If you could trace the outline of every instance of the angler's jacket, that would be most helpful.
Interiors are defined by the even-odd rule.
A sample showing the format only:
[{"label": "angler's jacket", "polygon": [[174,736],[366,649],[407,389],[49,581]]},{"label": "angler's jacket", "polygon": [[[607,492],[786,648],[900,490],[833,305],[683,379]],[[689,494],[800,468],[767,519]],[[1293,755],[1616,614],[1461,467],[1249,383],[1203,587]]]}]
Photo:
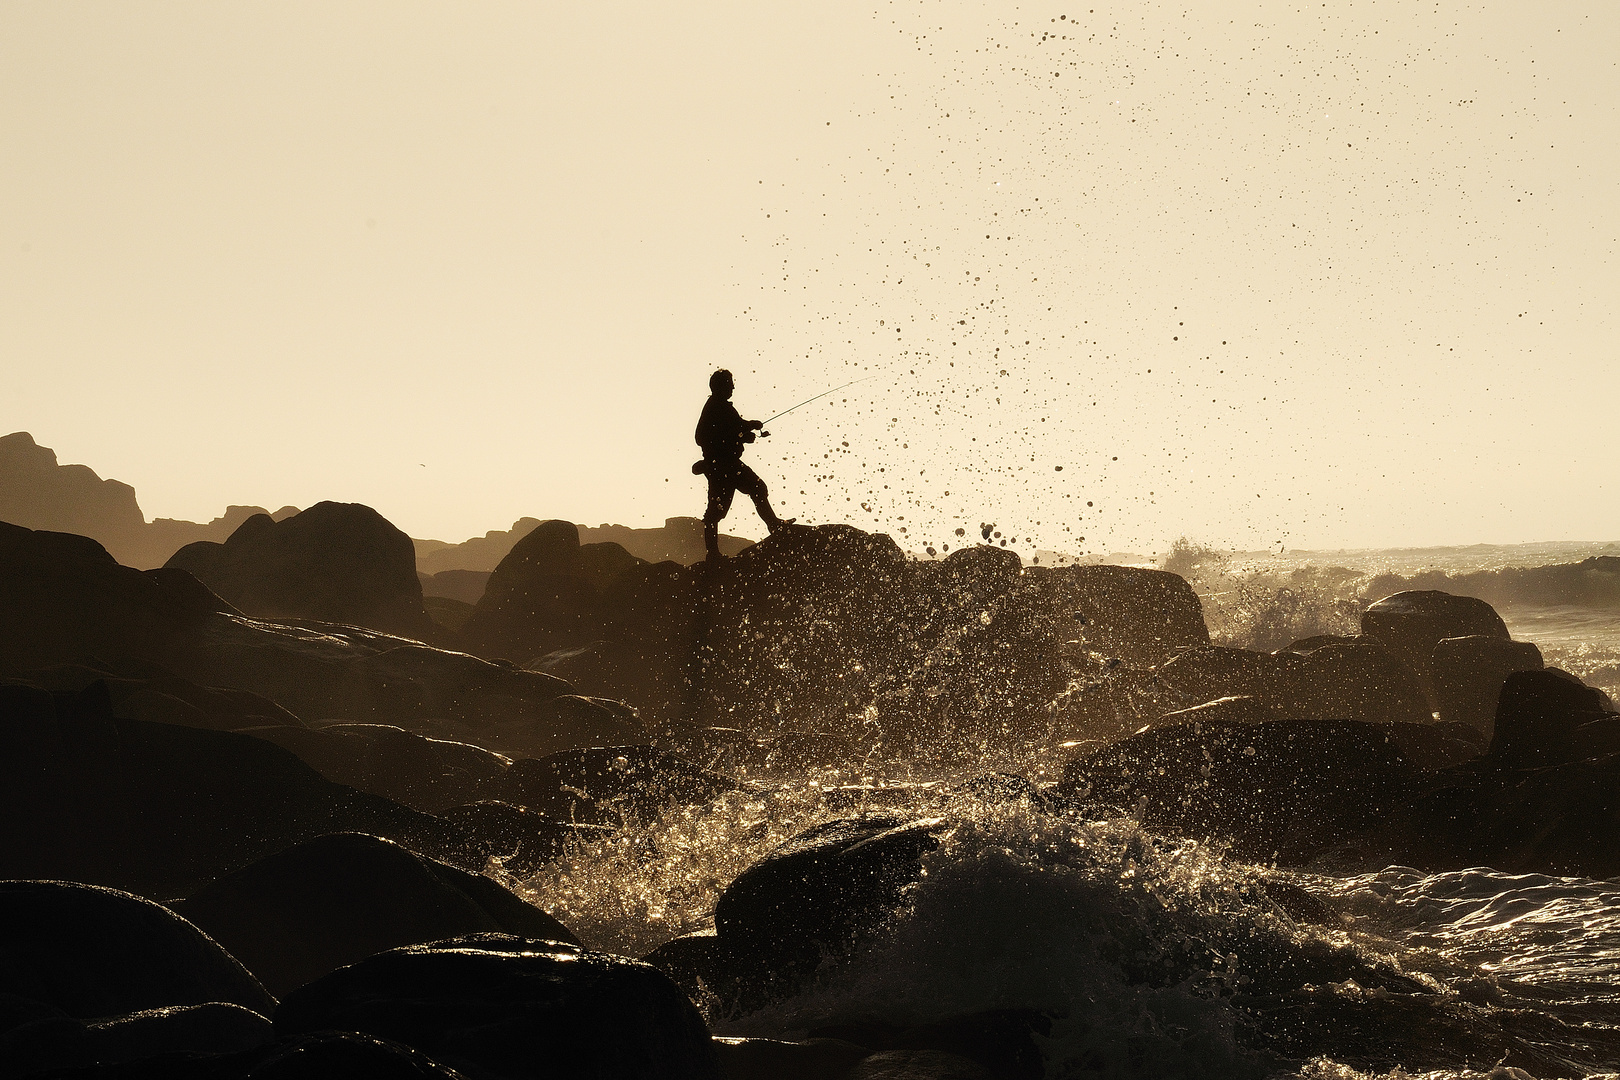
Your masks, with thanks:
[{"label": "angler's jacket", "polygon": [[711,395],[704,406],[695,431],[695,440],[702,449],[705,460],[716,461],[738,460],[742,455],[746,434],[751,430],[728,399]]}]

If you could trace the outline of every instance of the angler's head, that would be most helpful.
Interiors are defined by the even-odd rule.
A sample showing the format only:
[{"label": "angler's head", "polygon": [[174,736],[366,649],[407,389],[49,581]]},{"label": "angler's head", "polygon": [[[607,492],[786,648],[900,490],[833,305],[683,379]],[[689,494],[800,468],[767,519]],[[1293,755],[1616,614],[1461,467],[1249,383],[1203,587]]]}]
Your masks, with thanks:
[{"label": "angler's head", "polygon": [[712,394],[728,400],[732,395],[734,390],[734,381],[731,371],[724,369],[718,369],[710,376],[709,383]]}]

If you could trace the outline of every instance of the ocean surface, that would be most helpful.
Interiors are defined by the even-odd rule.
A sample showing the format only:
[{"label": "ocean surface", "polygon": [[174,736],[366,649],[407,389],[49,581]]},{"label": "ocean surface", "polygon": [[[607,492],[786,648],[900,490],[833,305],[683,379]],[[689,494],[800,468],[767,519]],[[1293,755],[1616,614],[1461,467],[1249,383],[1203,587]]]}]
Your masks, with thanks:
[{"label": "ocean surface", "polygon": [[[838,762],[805,774],[745,776],[756,787],[704,806],[678,809],[603,840],[573,843],[560,861],[519,883],[592,946],[638,956],[679,934],[709,929],[718,892],[751,861],[805,827],[861,809],[900,808],[945,819],[943,842],[883,932],[852,956],[826,960],[814,981],[795,996],[748,1015],[730,1015],[710,1002],[709,1019],[720,1035],[798,1038],[843,1025],[878,1022],[913,1025],[986,1010],[1035,1010],[1051,1020],[1038,1040],[1048,1077],[1496,1078],[1620,1076],[1620,881],[1509,874],[1486,867],[1431,874],[1407,867],[1363,867],[1359,873],[1282,870],[1232,859],[1219,845],[1155,836],[1130,817],[1090,821],[1028,799],[988,802],[959,785],[964,777],[915,773],[900,761],[851,768]],[[1371,598],[1357,591],[1381,574],[1451,573],[1558,566],[1620,552],[1615,544],[1568,544],[1211,558],[1201,586],[1209,606],[1224,602],[1230,640],[1261,624],[1289,632],[1352,615]],[[1616,694],[1620,663],[1620,610],[1606,604],[1518,603],[1498,607],[1516,638],[1538,642],[1547,659]],[[1034,761],[980,761],[981,770],[1033,775]],[[1263,605],[1285,588],[1285,616]],[[1237,594],[1258,622],[1237,618]],[[1316,590],[1311,605],[1295,603],[1305,589]]]}]

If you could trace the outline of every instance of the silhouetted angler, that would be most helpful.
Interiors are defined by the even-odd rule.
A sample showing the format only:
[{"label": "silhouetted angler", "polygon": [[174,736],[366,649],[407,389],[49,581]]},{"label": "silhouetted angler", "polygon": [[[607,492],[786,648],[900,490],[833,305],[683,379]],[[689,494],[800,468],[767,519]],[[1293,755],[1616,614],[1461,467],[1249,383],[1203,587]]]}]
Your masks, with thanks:
[{"label": "silhouetted angler", "polygon": [[709,380],[711,394],[704,407],[695,432],[695,440],[703,450],[703,459],[693,465],[693,472],[708,476],[708,501],[703,520],[705,545],[710,557],[719,557],[718,524],[728,513],[735,491],[741,491],[750,496],[762,520],[773,533],[793,521],[779,519],[768,502],[766,485],[753,470],[741,461],[744,445],[755,441],[755,432],[762,428],[762,421],[744,421],[730,401],[735,388],[732,374],[726,369],[714,371]]}]

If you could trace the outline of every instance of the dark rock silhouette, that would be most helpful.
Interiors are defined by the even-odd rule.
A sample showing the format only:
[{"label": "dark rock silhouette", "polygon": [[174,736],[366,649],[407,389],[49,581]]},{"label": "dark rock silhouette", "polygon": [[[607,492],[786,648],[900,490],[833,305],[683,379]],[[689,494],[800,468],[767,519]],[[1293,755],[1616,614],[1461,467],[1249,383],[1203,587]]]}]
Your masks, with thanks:
[{"label": "dark rock silhouette", "polygon": [[39,1019],[8,1029],[0,1023],[0,1061],[4,1061],[6,1075],[23,1076],[54,1070],[129,1065],[132,1072],[148,1059],[195,1061],[200,1058],[253,1051],[275,1040],[273,1025],[265,1016],[237,1005],[213,1001],[206,1004],[168,1007],[90,1020],[71,1019],[64,1014]]},{"label": "dark rock silhouette", "polygon": [[1045,1075],[1044,1060],[1036,1036],[1048,1037],[1052,1030],[1052,1017],[1029,1009],[1004,1009],[953,1017],[931,1023],[909,1026],[873,1022],[841,1025],[813,1029],[813,1035],[854,1042],[877,1051],[858,1066],[852,1077],[900,1077],[920,1074],[932,1077],[991,1077],[997,1080],[1038,1080]]},{"label": "dark rock silhouette", "polygon": [[[25,675],[71,664],[138,678],[177,677],[197,686],[248,691],[305,721],[386,722],[453,739],[541,754],[571,747],[647,741],[631,710],[568,697],[572,687],[556,677],[408,642],[379,632],[331,624],[274,624],[245,619],[185,571],[171,568],[144,572],[119,565],[92,539],[0,524],[0,674]],[[180,716],[172,707],[164,719]]]},{"label": "dark rock silhouette", "polygon": [[335,969],[388,949],[483,932],[500,932],[578,944],[565,926],[489,879],[414,854],[400,846],[373,836],[352,833],[327,835],[297,844],[225,875],[172,906],[241,960],[269,991],[279,997]]},{"label": "dark rock silhouette", "polygon": [[1445,638],[1478,636],[1505,641],[1511,638],[1500,616],[1485,601],[1433,590],[1404,592],[1384,597],[1367,608],[1361,618],[1362,634],[1379,644],[1415,675],[1433,709],[1438,709],[1439,701],[1433,682],[1433,658],[1438,643]]},{"label": "dark rock silhouette", "polygon": [[389,725],[335,724],[317,730],[290,726],[258,728],[250,734],[289,750],[329,780],[378,795],[430,814],[477,799],[489,781],[502,775],[508,763],[504,757],[474,745],[430,738]]},{"label": "dark rock silhouette", "polygon": [[234,610],[186,572],[168,570],[140,571],[120,565],[96,542],[80,535],[30,530],[0,522],[0,673],[23,671],[95,657],[157,661],[214,614]]},{"label": "dark rock silhouette", "polygon": [[165,565],[187,571],[248,616],[273,620],[306,619],[355,625],[421,639],[432,634],[432,625],[425,612],[410,539],[368,506],[325,501],[279,523],[262,514],[248,519],[222,544],[200,541],[178,550]]},{"label": "dark rock silhouette", "polygon": [[921,855],[938,847],[934,834],[942,825],[941,819],[916,819],[893,814],[874,813],[828,822],[805,831],[750,865],[723,891],[715,906],[715,933],[678,937],[644,957],[694,994],[699,986],[720,997],[729,1009],[754,1009],[771,997],[790,994],[826,955],[844,954],[879,926],[900,902],[902,891],[921,874]]},{"label": "dark rock silhouette", "polygon": [[[672,561],[685,566],[700,561],[705,557],[701,519],[689,517],[667,518],[662,528],[635,528],[611,524],[579,527],[581,544],[615,543],[636,557],[650,563]],[[422,574],[437,578],[439,574],[452,571],[489,573],[494,570],[515,545],[542,523],[538,518],[526,517],[514,523],[510,530],[489,532],[458,544],[416,539],[417,565]],[[731,556],[750,546],[751,542],[743,538],[720,534],[719,542],[722,555]]]},{"label": "dark rock silhouette", "polygon": [[579,950],[567,945],[490,934],[388,951],[334,972],[287,995],[275,1014],[277,1031],[297,1033],[336,1029],[358,1031],[407,1044],[472,1076],[515,1080],[544,1073],[583,1080],[719,1080],[718,1062],[705,1023],[683,993],[655,968],[618,957]]},{"label": "dark rock silhouette", "polygon": [[249,972],[207,935],[169,909],[125,892],[62,881],[0,880],[0,994],[41,1004],[66,1016],[80,1019],[110,1017],[169,1007],[224,1002],[267,1015],[276,1004]]},{"label": "dark rock silhouette", "polygon": [[1103,565],[1062,567],[1041,572],[1050,581],[1061,609],[1072,614],[1074,630],[1088,647],[1135,667],[1154,667],[1185,648],[1210,644],[1199,599],[1184,579],[1172,573],[1142,568]]},{"label": "dark rock silhouette", "polygon": [[1405,576],[1390,574],[1381,575],[1367,584],[1372,596],[1394,592],[1434,590],[1461,596],[1474,597],[1500,607],[1519,606],[1574,606],[1605,609],[1620,607],[1620,556],[1599,555],[1574,563],[1505,568],[1461,573],[1431,571]]},{"label": "dark rock silhouette", "polygon": [[889,539],[844,526],[792,527],[720,564],[689,567],[637,563],[616,548],[600,553],[575,546],[568,526],[560,524],[533,532],[496,574],[467,631],[467,640],[487,654],[546,654],[535,664],[594,691],[620,696],[643,710],[653,724],[737,727],[774,740],[809,733],[894,747],[930,742],[947,752],[948,734],[971,739],[1045,735],[1053,725],[1047,707],[1068,683],[1071,671],[1060,656],[1055,578],[1023,573],[1010,553],[967,549],[939,562],[912,561]]},{"label": "dark rock silhouette", "polygon": [[286,750],[248,735],[116,718],[104,685],[94,684],[80,694],[56,696],[24,683],[0,685],[0,877],[61,879],[111,886],[154,898],[183,895],[226,872],[290,844],[335,830],[363,831],[390,837],[424,852],[454,857],[462,848],[457,832],[435,818],[326,780]]},{"label": "dark rock silhouette", "polygon": [[1506,641],[1493,637],[1475,635],[1443,639],[1436,644],[1431,662],[1432,679],[1441,720],[1470,724],[1489,738],[1493,730],[1498,701],[1504,682],[1515,672],[1541,670],[1544,660],[1538,647],[1528,642]]},{"label": "dark rock silhouette", "polygon": [[1156,728],[1083,755],[1069,764],[1056,793],[1064,797],[1124,808],[1138,807],[1144,824],[1198,838],[1228,838],[1239,857],[1272,859],[1295,866],[1384,822],[1391,807],[1417,787],[1419,771],[1404,758],[1394,733],[1398,725],[1339,720],[1287,720],[1248,725],[1209,720]]},{"label": "dark rock silhouette", "polygon": [[1186,707],[1231,696],[1247,697],[1277,718],[1318,719],[1342,718],[1378,722],[1427,723],[1432,719],[1425,699],[1414,677],[1377,644],[1358,640],[1318,644],[1307,652],[1285,651],[1274,654],[1211,646],[1187,649],[1159,668],[1157,674]]},{"label": "dark rock silhouette", "polygon": [[529,657],[591,640],[600,634],[604,609],[603,594],[616,582],[645,564],[614,544],[581,545],[577,527],[566,521],[544,521],[518,543],[492,574],[476,611],[464,626],[465,637],[477,649]]},{"label": "dark rock silhouette", "polygon": [[1620,753],[1531,768],[1502,767],[1487,758],[1442,773],[1394,812],[1386,826],[1373,831],[1367,846],[1386,862],[1425,867],[1437,871],[1487,865],[1507,873],[1534,873],[1608,878],[1620,873],[1620,811],[1612,794],[1620,785]]},{"label": "dark rock silhouette", "polygon": [[1566,764],[1620,752],[1620,718],[1602,693],[1557,668],[1516,672],[1507,677],[1501,689],[1488,756],[1493,766],[1519,768]]}]

